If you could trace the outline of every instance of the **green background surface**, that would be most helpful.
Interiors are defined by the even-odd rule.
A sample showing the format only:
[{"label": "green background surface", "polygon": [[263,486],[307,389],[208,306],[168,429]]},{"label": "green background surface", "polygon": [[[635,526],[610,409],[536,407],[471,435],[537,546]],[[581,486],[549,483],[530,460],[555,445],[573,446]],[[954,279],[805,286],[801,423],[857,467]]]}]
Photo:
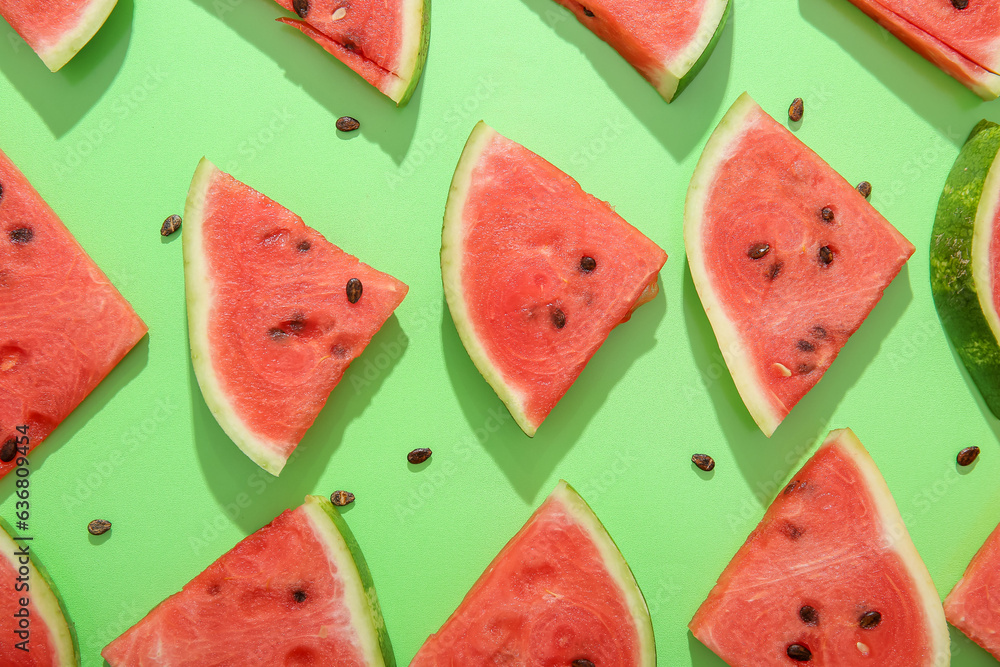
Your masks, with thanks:
[{"label": "green background surface", "polygon": [[[99,650],[241,539],[308,494],[351,489],[358,501],[344,513],[373,571],[398,662],[404,665],[561,477],[571,482],[591,504],[626,555],[651,609],[660,665],[722,665],[685,626],[776,490],[830,428],[851,426],[878,462],[943,597],[1000,517],[1000,424],[987,413],[940,327],[929,289],[928,248],[937,199],[964,136],[982,116],[1000,122],[1000,106],[985,103],[892,38],[844,0],[738,0],[713,59],[676,102],[668,106],[621,58],[550,0],[435,1],[429,62],[414,99],[401,110],[296,31],[272,21],[284,12],[270,0],[122,0],[103,30],[62,72],[52,75],[4,23],[0,29],[0,146],[15,161],[148,324],[151,332],[32,457],[32,527],[35,552],[56,581],[78,630],[85,665],[102,665]],[[852,182],[871,180],[874,205],[914,243],[918,251],[826,375],[768,441],[754,425],[735,390],[691,281],[681,242],[684,195],[702,145],[731,102],[745,89],[777,119],[796,95],[805,98],[806,116],[796,134]],[[480,118],[563,168],[669,252],[660,295],[612,335],[533,439],[524,436],[469,360],[443,303],[438,257],[442,213],[454,167],[470,130]],[[280,478],[263,473],[228,440],[202,402],[188,356],[180,235],[162,241],[157,229],[165,216],[182,210],[190,178],[202,155],[292,209],[333,242],[411,285],[409,296],[346,376]],[[953,629],[954,664],[968,667],[997,663]],[[984,448],[978,465],[957,472],[954,454],[969,444]],[[0,514],[12,520],[14,476],[0,481]],[[406,464],[405,453],[429,445],[435,457],[419,470]],[[688,460],[693,452],[709,452],[718,463],[715,473],[701,473]],[[339,136],[333,122],[346,113],[362,120],[361,132]],[[112,533],[95,539],[85,529],[94,517],[113,521]]]}]

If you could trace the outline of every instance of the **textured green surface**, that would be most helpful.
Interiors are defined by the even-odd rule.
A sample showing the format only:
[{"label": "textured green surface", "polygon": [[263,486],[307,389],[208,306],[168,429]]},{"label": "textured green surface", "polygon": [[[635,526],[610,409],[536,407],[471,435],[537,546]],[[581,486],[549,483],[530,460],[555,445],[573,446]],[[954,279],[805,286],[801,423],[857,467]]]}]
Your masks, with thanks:
[{"label": "textured green surface", "polygon": [[[662,666],[721,667],[721,662],[690,636],[685,626],[786,476],[831,428],[850,426],[877,461],[943,597],[1000,518],[1000,423],[989,415],[943,331],[931,297],[927,249],[941,188],[965,138],[981,117],[1000,121],[1000,113],[888,35],[845,0],[737,0],[714,55],[685,93],[669,105],[624,60],[551,0],[435,2],[431,45],[423,80],[402,110],[298,32],[272,22],[282,11],[270,0],[121,0],[104,29],[60,72],[52,75],[29,49],[0,26],[0,143],[145,319],[152,332],[33,456],[31,533],[37,554],[53,576],[76,624],[85,666],[100,666],[99,649],[239,541],[308,494],[350,489],[359,499],[342,514],[363,546],[399,663],[405,664],[429,633],[438,628],[494,556],[562,477],[578,489],[614,536],[647,598]],[[824,377],[768,441],[751,420],[729,377],[685,265],[681,228],[686,187],[704,142],[731,102],[746,89],[776,119],[798,95],[807,107],[798,135],[851,181],[873,182],[872,203],[916,245],[918,251]],[[410,294],[351,370],[279,479],[257,468],[223,433],[205,407],[189,362],[180,238],[160,239],[158,229],[165,216],[181,211],[194,168],[202,155],[294,210],[337,245],[410,284]],[[669,252],[660,296],[615,330],[533,440],[523,435],[465,353],[443,302],[439,257],[442,215],[452,175],[466,137],[481,118],[566,171]],[[996,667],[997,662],[954,630],[955,666]],[[0,481],[0,515],[14,519],[14,479]],[[972,470],[956,470],[955,454],[969,444],[984,449]],[[360,132],[338,136],[333,122],[346,113],[362,120]],[[430,463],[410,467],[404,455],[418,445],[435,449]],[[701,473],[688,460],[698,450],[717,459],[714,473]],[[115,522],[109,534],[92,538],[85,527],[95,517]]]},{"label": "textured green surface", "polygon": [[993,414],[1000,415],[1000,347],[983,313],[972,270],[972,244],[975,220],[986,178],[1000,148],[1000,126],[984,120],[975,126],[953,167],[942,192],[934,225],[930,249],[932,293],[942,322],[957,352]]}]

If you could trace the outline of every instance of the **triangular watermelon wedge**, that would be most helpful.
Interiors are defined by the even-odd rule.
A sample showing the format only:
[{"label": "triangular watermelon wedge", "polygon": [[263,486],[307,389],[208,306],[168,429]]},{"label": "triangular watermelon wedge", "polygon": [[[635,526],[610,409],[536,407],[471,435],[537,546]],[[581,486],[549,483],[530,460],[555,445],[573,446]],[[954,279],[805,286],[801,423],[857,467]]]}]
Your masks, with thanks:
[{"label": "triangular watermelon wedge", "polygon": [[881,667],[947,667],[950,655],[950,639],[939,596],[901,518],[893,498],[879,470],[854,433],[847,429],[834,431],[771,504],[762,520],[729,564],[689,625],[691,633],[732,667],[788,666],[801,662],[820,665],[877,665]]},{"label": "triangular watermelon wedge", "polygon": [[685,88],[707,62],[723,31],[731,8],[731,0],[555,0],[574,13],[581,23],[610,45],[650,82],[667,102],[671,101]]},{"label": "triangular watermelon wedge", "polygon": [[654,667],[656,659],[652,627],[646,603],[624,558],[592,510],[564,480],[499,553],[438,632],[428,638],[409,667],[438,667],[491,665],[560,666],[591,664],[598,666]]},{"label": "triangular watermelon wedge", "polygon": [[287,510],[266,526],[246,538],[111,643],[100,653],[112,667],[203,667],[207,665],[253,667],[340,665],[355,667],[394,667],[395,662],[372,578],[359,547],[348,526],[327,498],[307,496],[303,505],[294,510]]},{"label": "triangular watermelon wedge", "polygon": [[102,26],[116,5],[117,0],[0,0],[0,13],[37,54],[52,72],[58,71],[84,47]]},{"label": "triangular watermelon wedge", "polygon": [[441,259],[445,295],[458,333],[477,368],[501,398],[525,433],[531,436],[575,380],[614,327],[629,319],[634,309],[656,297],[658,274],[667,258],[663,250],[615,213],[610,205],[584,192],[576,181],[539,156],[480,122],[471,134],[454,175],[444,217]]},{"label": "triangular watermelon wedge", "polygon": [[684,236],[691,275],[739,393],[761,430],[769,437],[797,402],[814,386],[881,297],[883,292],[912,254],[915,248],[852,186],[744,93],[725,115],[706,146],[690,183],[685,209]]},{"label": "triangular watermelon wedge", "polygon": [[277,20],[300,30],[400,106],[406,104],[416,88],[426,59],[430,33],[430,0],[311,0],[275,0],[303,20],[283,18]]},{"label": "triangular watermelon wedge", "polygon": [[0,478],[16,468],[16,446],[37,447],[111,371],[148,331],[144,323],[13,163],[0,150]]},{"label": "triangular watermelon wedge", "polygon": [[945,600],[944,605],[947,620],[1000,661],[1000,526],[998,526],[972,560],[962,577]]},{"label": "triangular watermelon wedge", "polygon": [[407,294],[407,286],[391,276],[371,268],[326,240],[295,214],[220,170],[203,158],[195,174],[187,200],[183,237],[186,291],[192,363],[207,405],[228,435],[257,465],[277,476],[349,365],[363,350]]}]

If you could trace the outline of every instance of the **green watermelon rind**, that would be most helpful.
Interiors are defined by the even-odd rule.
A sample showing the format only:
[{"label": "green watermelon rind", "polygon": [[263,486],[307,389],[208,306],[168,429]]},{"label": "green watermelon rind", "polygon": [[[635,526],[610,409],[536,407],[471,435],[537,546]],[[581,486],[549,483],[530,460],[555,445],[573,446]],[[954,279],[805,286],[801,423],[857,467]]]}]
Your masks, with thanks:
[{"label": "green watermelon rind", "polygon": [[225,432],[242,451],[261,468],[275,476],[279,475],[288,459],[276,453],[282,445],[261,438],[252,432],[239,417],[226,397],[212,363],[208,323],[213,294],[202,243],[202,227],[205,216],[204,208],[209,190],[215,178],[222,172],[206,158],[202,158],[193,177],[185,207],[182,241],[184,260],[185,284],[191,355],[193,368],[207,406]]},{"label": "green watermelon rind", "polygon": [[[945,330],[989,410],[1000,419],[1000,321],[992,305],[988,260],[988,247],[992,233],[993,213],[1000,193],[1000,161],[995,159],[1000,149],[1000,126],[985,120],[977,126],[962,149],[948,177],[940,198],[931,239],[930,258],[931,288],[937,310]],[[992,197],[983,197],[984,191],[991,193]]]},{"label": "green watermelon rind", "polygon": [[92,0],[78,23],[71,29],[61,36],[58,41],[47,47],[38,49],[37,53],[47,67],[53,72],[58,71],[74,57],[93,37],[103,25],[116,5],[118,0]]},{"label": "green watermelon rind", "polygon": [[[78,667],[81,663],[81,656],[77,637],[67,609],[47,571],[38,563],[33,554],[29,553],[29,571],[28,580],[30,590],[25,593],[36,610],[41,624],[47,628],[57,647],[56,662],[52,667]],[[4,558],[16,572],[22,565],[14,555],[19,548],[11,536],[14,532],[9,524],[0,517],[0,549]],[[15,643],[18,639],[5,639]]]},{"label": "green watermelon rind", "polygon": [[558,500],[580,527],[586,531],[600,554],[605,567],[625,599],[633,619],[637,634],[640,653],[638,667],[656,667],[656,651],[652,623],[647,604],[632,571],[617,545],[595,513],[578,492],[563,479],[549,497]]},{"label": "green watermelon rind", "polygon": [[465,146],[454,175],[446,206],[442,233],[441,264],[445,296],[457,331],[470,357],[481,374],[495,391],[523,431],[533,437],[539,425],[530,420],[524,409],[525,398],[505,381],[501,373],[492,362],[476,331],[471,319],[463,296],[462,277],[462,267],[464,240],[463,214],[475,168],[483,151],[497,135],[496,131],[481,120],[473,130]]},{"label": "green watermelon rind", "polygon": [[727,158],[732,143],[747,131],[745,119],[760,108],[748,93],[743,93],[735,102],[720,122],[707,143],[696,167],[687,192],[684,217],[684,241],[690,272],[704,309],[718,340],[719,346],[740,395],[754,420],[767,436],[771,436],[784,417],[770,399],[770,393],[752,362],[752,358],[742,343],[734,323],[727,316],[715,292],[702,254],[701,227],[703,220],[702,212],[718,166]]},{"label": "green watermelon rind", "polygon": [[347,523],[328,499],[320,496],[306,496],[303,507],[313,526],[315,533],[324,545],[328,555],[344,585],[344,603],[350,610],[353,625],[358,634],[367,663],[371,667],[395,667],[396,662],[372,577],[363,554]]},{"label": "green watermelon rind", "polygon": [[394,94],[387,92],[388,96],[395,101],[398,107],[406,105],[415,91],[421,77],[429,48],[430,32],[431,0],[406,0],[413,7],[408,27],[403,32],[416,41],[417,47],[412,58],[412,66],[400,69],[405,69],[409,72],[408,76],[400,76],[400,87],[405,86],[397,98]]},{"label": "green watermelon rind", "polygon": [[[665,65],[657,90],[668,103],[675,99],[692,81],[708,62],[727,24],[732,7],[732,0],[709,0],[706,4],[712,7],[724,6],[715,27],[701,27],[696,37],[689,46],[687,52]],[[707,42],[703,40],[709,35]]]}]

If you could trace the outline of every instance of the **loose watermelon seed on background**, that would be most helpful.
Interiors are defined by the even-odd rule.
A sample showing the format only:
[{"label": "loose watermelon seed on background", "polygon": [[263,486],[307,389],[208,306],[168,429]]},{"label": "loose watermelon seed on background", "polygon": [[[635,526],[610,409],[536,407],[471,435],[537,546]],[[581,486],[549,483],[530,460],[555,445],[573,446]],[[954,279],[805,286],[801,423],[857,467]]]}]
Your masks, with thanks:
[{"label": "loose watermelon seed on background", "polygon": [[300,217],[202,159],[193,178],[185,209],[183,243],[188,319],[193,367],[207,405],[229,437],[258,465],[276,476],[317,416],[350,363],[361,354],[374,335],[402,301],[408,290],[406,284],[359,261],[304,224]]},{"label": "loose watermelon seed on background", "polygon": [[577,182],[544,159],[480,122],[473,130],[456,169],[446,207],[442,237],[441,262],[445,295],[458,333],[474,364],[503,401],[524,432],[531,436],[576,379],[613,328],[629,319],[635,309],[657,297],[658,275],[667,258],[662,249],[616,214],[610,205],[583,191]]},{"label": "loose watermelon seed on background", "polygon": [[852,186],[744,93],[733,105],[708,141],[691,181],[685,206],[684,239],[692,278],[741,397],[762,431],[769,437],[793,407],[817,383],[848,339],[860,326],[915,248]]},{"label": "loose watermelon seed on background", "polygon": [[944,606],[948,621],[1000,661],[1000,526],[998,526],[973,558],[961,579],[946,598]]},{"label": "loose watermelon seed on background", "polygon": [[84,47],[101,27],[117,4],[117,0],[0,0],[0,13],[37,54],[52,72],[58,71]]}]

